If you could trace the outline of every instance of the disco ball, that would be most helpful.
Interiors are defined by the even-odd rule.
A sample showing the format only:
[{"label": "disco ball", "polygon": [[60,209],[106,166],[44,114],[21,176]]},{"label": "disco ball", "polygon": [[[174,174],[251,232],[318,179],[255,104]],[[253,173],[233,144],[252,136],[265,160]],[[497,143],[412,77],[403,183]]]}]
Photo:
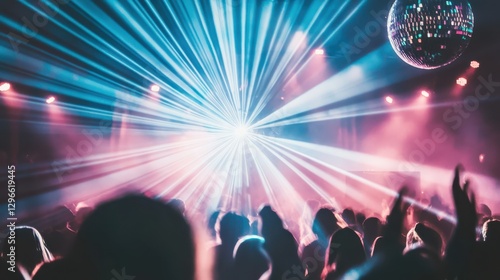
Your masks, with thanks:
[{"label": "disco ball", "polygon": [[470,4],[465,0],[396,0],[389,13],[388,20],[388,33],[390,42],[393,48],[400,58],[407,63],[415,67],[423,69],[432,69],[444,66],[449,64],[459,57],[467,47],[472,37],[474,22],[474,17]]}]

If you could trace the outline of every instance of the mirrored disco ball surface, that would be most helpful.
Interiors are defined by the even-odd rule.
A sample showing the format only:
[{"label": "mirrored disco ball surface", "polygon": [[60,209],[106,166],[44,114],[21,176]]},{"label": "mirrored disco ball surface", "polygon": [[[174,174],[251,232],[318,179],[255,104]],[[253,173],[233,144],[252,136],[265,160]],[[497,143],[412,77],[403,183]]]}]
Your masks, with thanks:
[{"label": "mirrored disco ball surface", "polygon": [[455,60],[461,55],[468,45],[472,37],[474,24],[474,17],[471,6],[467,1],[461,0],[453,0],[449,1],[439,0],[396,0],[389,13],[388,20],[388,33],[390,42],[393,48],[400,58],[407,63],[415,67],[423,69],[432,69],[447,65]]}]

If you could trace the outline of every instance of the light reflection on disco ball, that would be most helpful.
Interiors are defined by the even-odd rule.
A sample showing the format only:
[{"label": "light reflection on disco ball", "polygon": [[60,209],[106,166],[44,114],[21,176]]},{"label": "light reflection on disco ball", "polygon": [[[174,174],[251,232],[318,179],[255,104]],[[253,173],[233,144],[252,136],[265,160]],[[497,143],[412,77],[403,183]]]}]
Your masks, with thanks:
[{"label": "light reflection on disco ball", "polygon": [[391,45],[400,58],[407,63],[415,67],[423,69],[434,69],[451,63],[461,55],[468,45],[472,37],[474,22],[474,18],[471,6],[466,0],[396,0],[389,13],[388,22],[388,32]]}]

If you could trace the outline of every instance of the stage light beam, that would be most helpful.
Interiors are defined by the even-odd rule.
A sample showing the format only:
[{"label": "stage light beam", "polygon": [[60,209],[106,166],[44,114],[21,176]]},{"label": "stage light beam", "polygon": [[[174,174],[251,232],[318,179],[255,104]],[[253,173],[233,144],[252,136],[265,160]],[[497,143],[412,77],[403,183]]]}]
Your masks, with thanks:
[{"label": "stage light beam", "polygon": [[56,98],[54,96],[50,96],[46,99],[46,103],[49,104],[50,104],[56,101]]},{"label": "stage light beam", "polygon": [[484,154],[480,154],[479,157],[479,162],[482,163],[483,163],[485,159],[485,155]]},{"label": "stage light beam", "polygon": [[160,90],[160,86],[155,84],[153,84],[152,86],[151,84],[150,90],[154,92],[159,92]]},{"label": "stage light beam", "polygon": [[395,101],[394,100],[391,96],[386,96],[385,99],[386,102],[390,104],[391,104]]},{"label": "stage light beam", "polygon": [[324,55],[325,53],[324,49],[319,48],[315,50],[314,53],[316,55]]},{"label": "stage light beam", "polygon": [[3,92],[8,91],[11,87],[10,83],[5,82],[1,84],[0,85],[0,91]]},{"label": "stage light beam", "polygon": [[466,78],[462,77],[461,77],[457,79],[456,82],[459,85],[463,87],[463,86],[467,85],[467,81],[468,82]]}]

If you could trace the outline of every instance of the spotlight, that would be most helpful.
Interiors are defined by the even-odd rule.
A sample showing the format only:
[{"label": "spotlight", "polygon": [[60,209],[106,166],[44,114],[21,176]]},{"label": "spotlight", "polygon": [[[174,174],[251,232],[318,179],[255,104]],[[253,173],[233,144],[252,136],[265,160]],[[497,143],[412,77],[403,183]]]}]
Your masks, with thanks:
[{"label": "spotlight", "polygon": [[430,97],[430,93],[424,90],[422,90],[421,93],[421,95],[427,98]]},{"label": "spotlight", "polygon": [[394,100],[391,96],[386,96],[385,99],[386,102],[390,104],[391,104],[395,101]]},{"label": "spotlight", "polygon": [[151,84],[150,90],[154,92],[159,92],[160,90],[160,86],[159,86],[155,84],[153,84],[152,86]]},{"label": "spotlight", "polygon": [[248,127],[244,125],[239,125],[241,126],[236,127],[234,131],[234,136],[238,138],[244,138],[248,135],[249,131],[249,129]]},{"label": "spotlight", "polygon": [[279,98],[282,100],[286,99],[282,96]]},{"label": "spotlight", "polygon": [[325,53],[324,49],[319,48],[315,50],[314,53],[314,54],[319,55],[324,55]]},{"label": "spotlight", "polygon": [[53,103],[56,99],[54,96],[51,96],[46,99],[46,103],[49,104]]},{"label": "spotlight", "polygon": [[4,92],[5,91],[9,90],[11,87],[10,83],[5,82],[1,84],[0,85],[0,91]]},{"label": "spotlight", "polygon": [[479,68],[480,64],[478,61],[471,61],[470,65],[471,67],[476,69]]},{"label": "spotlight", "polygon": [[457,84],[461,86],[465,86],[467,83],[467,79],[463,77],[461,77],[457,79],[456,82]]},{"label": "spotlight", "polygon": [[480,154],[479,157],[479,162],[482,163],[484,162],[485,156],[484,154]]}]

